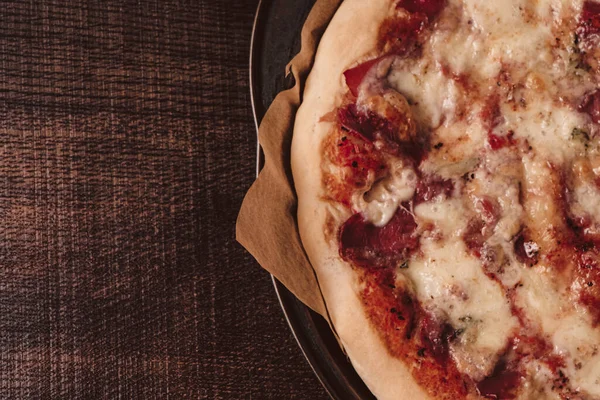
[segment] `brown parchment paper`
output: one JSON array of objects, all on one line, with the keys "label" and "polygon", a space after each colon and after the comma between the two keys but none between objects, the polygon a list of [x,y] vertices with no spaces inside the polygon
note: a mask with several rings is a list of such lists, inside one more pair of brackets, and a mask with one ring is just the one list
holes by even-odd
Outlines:
[{"label": "brown parchment paper", "polygon": [[265,155],[265,164],[257,179],[247,193],[238,216],[236,227],[236,239],[254,256],[261,266],[271,273],[289,289],[295,296],[312,309],[328,319],[325,304],[313,269],[306,255],[299,237],[296,214],[297,200],[293,184],[290,161],[290,151],[295,115],[300,104],[305,81],[313,64],[318,42],[342,0],[317,0],[302,29],[301,50],[288,65],[288,69],[294,76],[296,84],[293,88],[280,93],[275,99],[263,118],[259,130],[259,142]]}]

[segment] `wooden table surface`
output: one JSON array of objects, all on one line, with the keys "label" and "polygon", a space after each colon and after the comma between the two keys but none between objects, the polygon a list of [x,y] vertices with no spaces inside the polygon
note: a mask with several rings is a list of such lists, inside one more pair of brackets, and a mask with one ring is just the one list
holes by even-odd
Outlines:
[{"label": "wooden table surface", "polygon": [[234,224],[242,198],[254,177],[256,143],[248,87],[248,55],[252,23],[258,0],[64,0],[0,1],[0,373],[0,399],[324,399],[328,398],[304,359],[285,322],[268,276],[234,240]]}]

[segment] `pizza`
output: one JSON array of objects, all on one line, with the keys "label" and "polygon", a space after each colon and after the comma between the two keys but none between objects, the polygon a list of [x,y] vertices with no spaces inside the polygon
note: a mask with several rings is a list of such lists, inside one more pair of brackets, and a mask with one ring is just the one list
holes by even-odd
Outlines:
[{"label": "pizza", "polygon": [[292,171],[298,198],[298,224],[303,245],[314,268],[334,328],[352,364],[375,395],[381,399],[600,399],[600,2],[588,0],[345,0],[337,11],[320,42],[295,123],[292,147]]}]

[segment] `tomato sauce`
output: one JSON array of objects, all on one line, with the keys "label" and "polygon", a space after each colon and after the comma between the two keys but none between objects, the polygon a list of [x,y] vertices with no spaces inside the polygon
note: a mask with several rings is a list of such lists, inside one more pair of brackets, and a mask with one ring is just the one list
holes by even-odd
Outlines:
[{"label": "tomato sauce", "polygon": [[500,136],[490,132],[488,135],[488,142],[492,150],[496,150],[516,144],[514,137],[514,132],[510,131],[506,136]]},{"label": "tomato sauce", "polygon": [[476,390],[472,380],[458,371],[448,352],[448,344],[455,334],[449,325],[435,320],[431,315],[427,314],[406,288],[396,286],[393,270],[385,269],[364,270],[363,280],[366,287],[360,295],[371,322],[375,325],[380,336],[392,356],[404,361],[418,383],[434,398],[442,400],[456,400],[466,398],[467,394]]},{"label": "tomato sauce", "polygon": [[400,56],[408,56],[416,52],[420,47],[418,39],[428,22],[426,15],[422,14],[413,14],[408,16],[388,18],[382,25],[379,32],[379,43],[382,48],[380,49],[388,54],[392,54]]}]

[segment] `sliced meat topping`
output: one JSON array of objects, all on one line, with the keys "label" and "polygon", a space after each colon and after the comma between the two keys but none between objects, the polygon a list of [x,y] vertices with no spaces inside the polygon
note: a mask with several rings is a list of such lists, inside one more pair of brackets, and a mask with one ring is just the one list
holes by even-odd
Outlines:
[{"label": "sliced meat topping", "polygon": [[379,140],[388,141],[386,149],[391,150],[395,144],[401,144],[401,150],[410,149],[413,145],[416,133],[416,127],[405,99],[395,91],[388,91],[380,95],[373,95],[366,99],[363,104],[350,104],[338,110],[338,117],[342,128],[359,134],[366,140],[372,142]]},{"label": "sliced meat topping", "polygon": [[411,13],[421,13],[426,15],[430,19],[435,18],[442,10],[446,4],[446,0],[399,0],[397,7],[402,8],[406,10]]},{"label": "sliced meat topping", "polygon": [[417,225],[413,216],[403,207],[399,207],[390,221],[384,227],[378,227],[365,220],[361,214],[354,214],[340,229],[340,253],[343,258],[360,266],[371,267],[395,267],[401,265],[410,253],[418,247],[418,238],[415,233]]},{"label": "sliced meat topping", "polygon": [[414,206],[423,203],[431,201],[439,197],[447,198],[450,197],[454,189],[454,184],[451,179],[445,179],[437,176],[427,175],[420,179],[418,183],[413,201]]},{"label": "sliced meat topping", "polygon": [[359,93],[359,87],[367,75],[371,70],[374,67],[383,59],[381,58],[375,58],[377,59],[370,60],[350,69],[346,70],[344,73],[346,84],[353,95],[357,97]]},{"label": "sliced meat topping", "polygon": [[525,232],[521,232],[517,237],[514,243],[514,250],[517,260],[522,263],[531,267],[538,263],[539,255],[539,246],[533,241],[528,238],[528,234]]},{"label": "sliced meat topping", "polygon": [[592,35],[596,35],[600,33],[600,3],[596,1],[586,0],[583,5],[582,11],[580,19],[580,25],[578,31],[582,36],[586,37]]},{"label": "sliced meat topping", "polygon": [[476,385],[481,396],[487,399],[515,399],[522,375],[522,374],[515,370],[508,367],[505,361],[502,360],[497,363],[496,367],[491,375],[480,382]]},{"label": "sliced meat topping", "polygon": [[492,150],[498,150],[508,146],[514,145],[516,143],[514,137],[514,132],[510,132],[504,136],[502,136],[492,133],[488,133],[488,142]]},{"label": "sliced meat topping", "polygon": [[600,124],[600,89],[586,94],[578,108],[580,111],[588,114],[594,123]]}]

